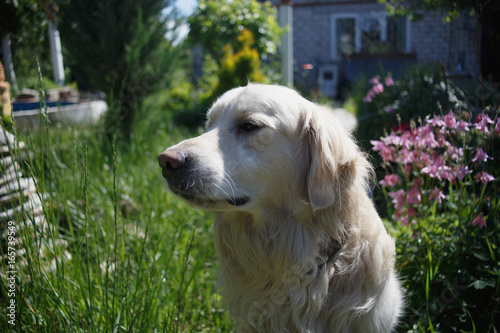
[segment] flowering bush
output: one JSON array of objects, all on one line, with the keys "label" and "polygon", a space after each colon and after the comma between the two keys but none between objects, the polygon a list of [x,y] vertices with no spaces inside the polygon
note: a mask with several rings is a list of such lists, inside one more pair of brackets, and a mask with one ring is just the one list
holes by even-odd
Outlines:
[{"label": "flowering bush", "polygon": [[[395,210],[394,219],[406,225],[410,222],[417,212],[422,209],[422,204],[442,203],[447,197],[442,190],[467,190],[472,193],[476,193],[477,182],[485,187],[496,178],[489,173],[487,163],[494,158],[490,156],[482,149],[487,147],[491,136],[497,136],[500,131],[500,123],[497,118],[495,127],[493,120],[486,114],[480,114],[474,124],[456,117],[454,113],[450,111],[445,117],[426,118],[423,124],[417,127],[413,126],[410,130],[394,132],[378,141],[371,141],[374,150],[378,152],[383,160],[388,172],[380,183],[385,188],[390,190],[400,188],[387,193],[392,200]],[[481,195],[468,198],[480,210],[483,204],[485,191],[479,191]],[[401,189],[402,181],[400,177],[411,187],[407,190]],[[394,164],[399,166],[399,174],[394,173]],[[420,212],[425,214],[426,210]],[[429,188],[424,187],[430,184]]]},{"label": "flowering bush", "polygon": [[[459,116],[451,111],[443,116],[427,117],[418,123],[412,121],[406,126],[397,126],[387,135],[379,140],[371,141],[373,148],[381,158],[385,174],[380,183],[388,204],[388,212],[397,224],[394,230],[397,239],[400,270],[408,288],[409,316],[407,330],[451,331],[461,329],[472,331],[488,332],[497,324],[500,294],[500,225],[499,221],[500,201],[498,190],[499,171],[495,153],[499,151],[500,121],[499,113],[484,112],[475,117],[465,111]],[[368,92],[367,99],[378,95],[380,87]],[[379,84],[374,82],[373,87]]]},{"label": "flowering bush", "polygon": [[447,109],[451,107],[464,107],[467,98],[462,89],[451,83],[446,81],[439,66],[421,65],[408,68],[397,74],[397,79],[391,74],[382,73],[370,79],[360,80],[354,85],[352,94],[344,105],[358,116],[358,127],[357,136],[364,148],[369,149],[369,140],[379,137],[384,134],[384,129],[390,130],[393,126],[398,124],[398,116],[402,124],[409,124],[411,120],[416,121],[420,118],[424,118],[429,114],[441,113],[440,107]]}]

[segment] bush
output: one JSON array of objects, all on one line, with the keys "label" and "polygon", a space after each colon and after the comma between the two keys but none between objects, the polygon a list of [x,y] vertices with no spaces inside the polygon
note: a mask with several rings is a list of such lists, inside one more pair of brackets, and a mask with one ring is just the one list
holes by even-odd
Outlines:
[{"label": "bush", "polygon": [[224,56],[221,61],[221,65],[218,75],[218,83],[212,93],[211,100],[212,102],[219,96],[232,88],[246,85],[250,82],[265,82],[266,78],[261,71],[261,62],[259,54],[255,46],[254,36],[249,30],[243,29],[241,33],[238,37],[239,45],[239,49],[236,53],[230,44],[223,46]]},{"label": "bush", "polygon": [[388,203],[388,210],[394,223],[391,227],[396,235],[399,269],[408,292],[407,318],[403,320],[403,330],[441,332],[465,330],[469,331],[488,332],[500,328],[498,316],[500,292],[500,199],[498,189],[499,167],[493,156],[499,151],[500,111],[492,113],[486,111],[475,117],[464,110],[457,115],[451,111],[444,116],[427,117],[418,123],[411,121],[409,127],[400,126],[378,141],[372,141],[374,149],[381,156],[385,175],[380,183]]},{"label": "bush", "polygon": [[[172,87],[161,91],[146,99],[143,106],[144,111],[157,110],[153,117],[161,122],[173,123],[178,126],[184,126],[190,128],[196,128],[204,125],[206,112],[217,98],[225,92],[235,87],[244,86],[251,82],[268,82],[266,76],[262,73],[260,56],[256,48],[253,34],[244,28],[238,38],[238,49],[234,50],[229,43],[224,48],[225,54],[220,66],[209,55],[205,56],[203,68],[204,76],[197,81],[197,88],[185,78],[176,80]],[[153,120],[152,126],[157,126],[157,121]],[[151,115],[147,118],[152,119]]]},{"label": "bush", "polygon": [[422,65],[409,68],[403,72],[397,80],[389,74],[381,74],[368,80],[360,80],[355,86],[351,95],[346,104],[355,109],[359,121],[358,132],[358,137],[365,148],[369,148],[369,140],[379,137],[384,134],[384,129],[389,129],[400,124],[409,124],[411,120],[415,121],[430,114],[441,113],[441,108],[459,107],[464,106],[465,94],[459,87],[447,81],[439,67],[430,65]]}]

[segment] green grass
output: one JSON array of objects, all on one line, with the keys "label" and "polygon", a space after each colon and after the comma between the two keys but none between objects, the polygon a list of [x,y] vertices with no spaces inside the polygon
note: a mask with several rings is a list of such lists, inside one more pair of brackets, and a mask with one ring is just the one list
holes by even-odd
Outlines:
[{"label": "green grass", "polygon": [[[138,120],[134,137],[127,149],[116,149],[116,145],[106,144],[106,135],[100,131],[102,127],[83,128],[53,125],[46,128],[42,117],[42,131],[17,135],[18,139],[24,141],[32,155],[21,165],[24,175],[38,178],[37,191],[43,199],[44,214],[51,228],[41,231],[33,227],[20,228],[21,220],[33,219],[24,211],[15,220],[17,230],[16,260],[15,325],[9,324],[7,307],[11,299],[5,274],[1,274],[0,313],[0,328],[20,332],[230,332],[230,321],[222,305],[215,279],[216,260],[212,242],[212,216],[192,209],[172,195],[166,187],[156,160],[158,154],[173,143],[195,134],[167,126],[161,119],[163,115],[157,110]],[[7,260],[1,260],[0,272],[8,272]],[[7,254],[7,247],[2,244],[0,255]],[[67,246],[59,245],[61,240],[66,241]],[[0,222],[2,231],[7,223]]]}]

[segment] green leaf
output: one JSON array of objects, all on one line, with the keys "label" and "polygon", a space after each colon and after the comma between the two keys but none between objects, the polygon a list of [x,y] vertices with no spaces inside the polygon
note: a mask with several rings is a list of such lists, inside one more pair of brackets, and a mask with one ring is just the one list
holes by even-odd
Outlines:
[{"label": "green leaf", "polygon": [[495,285],[495,281],[491,279],[485,281],[481,280],[478,280],[469,285],[468,287],[474,286],[474,288],[479,290],[488,287],[492,287],[492,289]]},{"label": "green leaf", "polygon": [[487,253],[481,252],[473,252],[472,254],[477,258],[483,261],[488,261],[492,258],[486,254]]}]

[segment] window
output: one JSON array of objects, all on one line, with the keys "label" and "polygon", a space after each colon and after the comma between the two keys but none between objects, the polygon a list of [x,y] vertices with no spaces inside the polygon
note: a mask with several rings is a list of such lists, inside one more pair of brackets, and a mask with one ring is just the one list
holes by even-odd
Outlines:
[{"label": "window", "polygon": [[340,59],[344,56],[357,52],[359,45],[358,46],[359,39],[358,37],[359,29],[356,29],[357,23],[357,16],[348,14],[349,15],[336,15],[332,16],[331,24],[332,28],[332,59]]},{"label": "window", "polygon": [[362,17],[361,33],[362,41],[362,49],[374,43],[382,41],[382,23],[379,17],[375,15],[371,16]]},{"label": "window", "polygon": [[408,23],[408,18],[400,16],[402,17],[387,17],[387,40],[392,46],[396,47],[399,51],[404,52],[409,52]]},{"label": "window", "polygon": [[406,53],[410,52],[409,35],[409,22],[407,17],[390,17],[384,12],[371,12],[368,14],[335,14],[331,16],[331,56],[333,60],[340,60],[354,53],[363,51],[372,52],[385,52],[397,50]]},{"label": "window", "polygon": [[351,18],[346,18],[342,19],[338,19],[336,22],[336,30],[337,38],[338,42],[336,46],[337,47],[336,54],[338,56],[344,54],[348,55],[354,53],[355,49],[355,19]]}]

